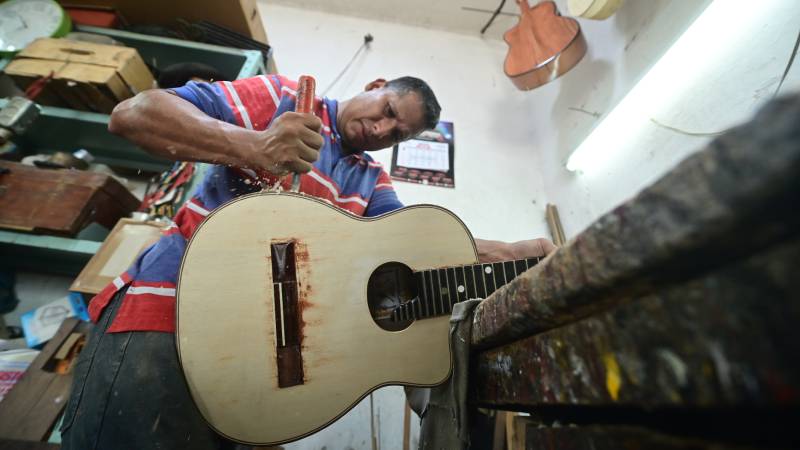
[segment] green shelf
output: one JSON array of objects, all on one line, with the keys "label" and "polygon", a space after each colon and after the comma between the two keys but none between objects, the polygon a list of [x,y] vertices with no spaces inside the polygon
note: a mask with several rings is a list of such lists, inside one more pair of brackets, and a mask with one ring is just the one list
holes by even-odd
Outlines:
[{"label": "green shelf", "polygon": [[[53,153],[57,151],[72,152],[81,148],[88,150],[98,163],[135,170],[159,172],[169,168],[173,162],[153,157],[131,142],[108,132],[109,115],[41,105],[40,115],[22,136],[14,137],[13,142],[28,153]],[[254,50],[244,50],[116,30],[85,26],[77,26],[76,31],[104,34],[138,50],[145,62],[156,68],[162,68],[178,62],[199,62],[213,66],[229,79],[239,79],[266,73],[264,61],[261,52]],[[82,233],[75,239],[41,235],[5,230],[0,230],[0,267],[73,275],[77,275],[99,248],[106,233]],[[9,61],[3,58],[0,62],[1,71]],[[4,107],[9,100],[0,99],[0,107]],[[195,177],[194,183],[202,174],[202,168]],[[82,239],[85,234],[91,239]]]},{"label": "green shelf", "polygon": [[77,275],[89,260],[98,250],[103,242],[96,241],[30,234],[4,230],[0,230],[0,267],[11,269],[17,269],[71,275]]}]

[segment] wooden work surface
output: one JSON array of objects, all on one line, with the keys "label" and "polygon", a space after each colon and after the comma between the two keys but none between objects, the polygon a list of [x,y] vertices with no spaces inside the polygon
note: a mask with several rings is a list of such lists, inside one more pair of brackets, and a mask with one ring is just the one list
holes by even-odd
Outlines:
[{"label": "wooden work surface", "polygon": [[[632,448],[623,442],[639,442],[641,448],[797,448],[794,427],[800,417],[800,287],[796,266],[800,253],[800,151],[800,95],[769,103],[751,122],[727,132],[627,202],[609,212],[545,260],[498,291],[477,307],[473,322],[472,345],[477,350],[471,374],[471,402],[484,407],[529,412],[536,420],[535,436],[527,441],[527,448]],[[555,423],[579,427],[561,431],[550,426]],[[656,433],[680,439],[661,440]]]}]

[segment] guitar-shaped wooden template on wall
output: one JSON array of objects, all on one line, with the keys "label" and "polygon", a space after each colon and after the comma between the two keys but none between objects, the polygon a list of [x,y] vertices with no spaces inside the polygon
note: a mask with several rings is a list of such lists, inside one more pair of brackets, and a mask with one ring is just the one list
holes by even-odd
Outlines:
[{"label": "guitar-shaped wooden template on wall", "polygon": [[519,90],[531,90],[543,85],[564,74],[578,63],[586,53],[587,46],[579,25],[575,19],[563,17],[559,14],[555,4],[551,1],[543,1],[532,7],[528,4],[528,0],[516,0],[521,10],[520,22],[503,35],[509,47],[504,66],[504,72]]},{"label": "guitar-shaped wooden template on wall", "polygon": [[213,211],[198,228],[189,243],[181,265],[177,294],[177,338],[180,361],[192,396],[204,418],[219,433],[238,442],[261,445],[275,445],[300,439],[334,422],[373,390],[386,385],[432,386],[445,382],[452,369],[448,321],[454,304],[472,298],[484,298],[538,262],[538,258],[514,261],[479,264],[473,237],[460,219],[446,209],[429,205],[413,205],[376,218],[357,217],[315,197],[292,193],[263,192],[240,197]]}]

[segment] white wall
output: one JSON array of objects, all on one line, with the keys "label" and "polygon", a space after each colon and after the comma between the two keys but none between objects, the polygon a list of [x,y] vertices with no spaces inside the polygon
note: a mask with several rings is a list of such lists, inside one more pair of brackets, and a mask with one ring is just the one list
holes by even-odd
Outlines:
[{"label": "white wall", "polygon": [[[455,124],[455,189],[394,182],[401,201],[407,204],[432,203],[449,208],[462,218],[476,237],[495,239],[514,240],[546,235],[543,183],[540,176],[538,156],[531,145],[529,98],[519,93],[504,76],[501,69],[506,47],[503,42],[426,29],[285,7],[260,1],[260,12],[273,45],[279,72],[290,77],[306,74],[315,75],[319,93],[333,80],[363,41],[364,34],[371,33],[375,39],[369,51],[364,52],[327,96],[345,99],[361,91],[368,82],[379,77],[391,78],[404,75],[414,75],[426,80],[433,88],[443,108],[441,118]],[[391,159],[391,149],[371,154],[389,169]]]},{"label": "white wall", "polygon": [[[657,93],[632,110],[622,126],[611,131],[611,139],[595,142],[590,151],[605,156],[579,174],[563,170],[568,156],[625,96],[711,2],[707,0],[647,1],[630,0],[611,19],[601,22],[581,21],[589,46],[588,55],[574,70],[555,82],[530,93],[532,133],[531,146],[541,158],[547,201],[558,204],[567,236],[574,236],[598,217],[651,183],[689,154],[701,148],[711,138],[687,136],[655,125],[649,119],[691,132],[718,131],[745,120],[771,96],[788,61],[800,25],[800,1],[778,0],[759,2],[756,8],[748,8],[745,1],[717,0],[713,7],[726,7],[718,27],[704,33],[702,43],[690,45],[699,51],[697,59],[671,59],[672,73],[657,84]],[[800,87],[800,64],[795,64],[781,92],[789,92]],[[741,17],[756,19],[754,27],[745,25]],[[653,100],[659,93],[667,95],[660,101]]]}]

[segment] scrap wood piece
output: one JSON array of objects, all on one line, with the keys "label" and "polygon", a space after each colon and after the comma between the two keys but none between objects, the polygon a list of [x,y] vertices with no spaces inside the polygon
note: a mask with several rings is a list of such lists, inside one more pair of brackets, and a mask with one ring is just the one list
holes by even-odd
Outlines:
[{"label": "scrap wood piece", "polygon": [[800,211],[792,205],[800,204],[800,118],[800,95],[774,100],[760,111],[751,122],[735,128],[712,141],[706,149],[690,157],[634,198],[601,217],[568,244],[486,300],[476,309],[472,337],[473,347],[484,348],[500,345],[568,323],[623,303],[658,286],[691,278],[788,238],[800,230]]},{"label": "scrap wood piece", "polygon": [[63,410],[68,399],[72,380],[72,370],[62,375],[53,370],[55,364],[53,360],[64,342],[68,340],[75,332],[87,337],[92,327],[91,323],[72,318],[67,318],[53,337],[34,360],[20,379],[3,399],[0,403],[0,438],[30,441],[41,441],[47,439],[54,424]]}]

